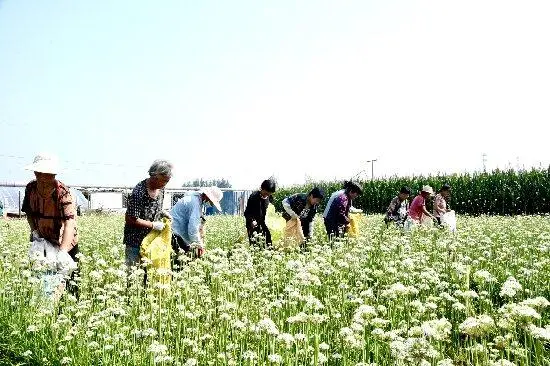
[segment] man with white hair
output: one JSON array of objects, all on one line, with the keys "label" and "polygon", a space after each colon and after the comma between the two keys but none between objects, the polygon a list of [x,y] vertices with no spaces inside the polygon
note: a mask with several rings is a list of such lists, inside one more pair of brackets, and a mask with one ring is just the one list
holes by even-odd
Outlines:
[{"label": "man with white hair", "polygon": [[186,193],[174,206],[171,211],[172,220],[172,246],[177,255],[179,255],[179,251],[190,252],[193,244],[197,244],[197,255],[200,257],[203,253],[205,248],[203,235],[201,233],[201,228],[203,224],[203,206],[209,204],[213,205],[218,211],[221,211],[220,201],[223,197],[222,191],[216,186],[202,188],[200,191]]},{"label": "man with white hair", "polygon": [[164,189],[172,176],[173,165],[169,162],[165,160],[155,160],[148,171],[149,177],[136,185],[128,199],[126,214],[125,218],[124,237],[126,260],[126,265],[131,266],[140,263],[140,247],[143,240],[151,230],[162,231],[165,225],[160,219],[164,215],[163,210]]}]

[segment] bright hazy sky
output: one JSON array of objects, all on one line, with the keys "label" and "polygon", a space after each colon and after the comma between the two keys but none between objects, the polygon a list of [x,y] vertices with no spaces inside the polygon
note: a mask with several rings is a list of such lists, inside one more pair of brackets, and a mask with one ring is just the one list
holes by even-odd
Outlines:
[{"label": "bright hazy sky", "polygon": [[539,1],[317,1],[146,1],[2,0],[0,10],[0,181],[29,181],[33,174],[21,169],[40,151],[58,154],[65,170],[58,177],[67,184],[135,184],[146,175],[148,166],[156,158],[169,158],[177,167],[170,187],[197,177],[227,177],[236,187],[251,188],[273,173],[281,184],[301,183],[307,176],[316,179],[349,178],[367,167],[365,161],[376,157],[374,176],[481,170],[483,153],[487,153],[487,168],[549,165],[549,147],[550,104],[550,0]]}]

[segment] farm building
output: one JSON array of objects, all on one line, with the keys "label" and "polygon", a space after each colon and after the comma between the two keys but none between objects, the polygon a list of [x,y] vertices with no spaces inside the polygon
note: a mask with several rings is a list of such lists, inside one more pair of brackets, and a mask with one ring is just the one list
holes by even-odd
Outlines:
[{"label": "farm building", "polygon": [[[124,213],[127,206],[128,197],[131,192],[131,188],[127,187],[94,187],[76,186],[76,188],[70,188],[71,194],[75,197],[77,206],[82,212],[88,210],[97,210]],[[211,207],[206,210],[207,215],[217,214],[242,215],[244,212],[248,198],[252,191],[246,190],[239,190],[223,189],[223,198],[221,202],[222,212],[218,212],[215,208]],[[19,215],[24,196],[25,186],[0,186],[0,200],[4,207],[4,213],[11,215]],[[171,209],[176,202],[185,195],[186,192],[193,191],[199,188],[192,188],[190,189],[166,189],[164,195],[163,209],[167,210]]]},{"label": "farm building", "polygon": [[[0,186],[0,202],[2,202],[4,213],[8,215],[18,215],[21,213],[20,210],[22,206],[23,201],[25,192],[25,187],[18,187]],[[89,205],[88,201],[81,191],[76,189],[70,188],[71,194],[76,201],[76,208],[80,207],[80,211],[84,211],[88,209]]]}]

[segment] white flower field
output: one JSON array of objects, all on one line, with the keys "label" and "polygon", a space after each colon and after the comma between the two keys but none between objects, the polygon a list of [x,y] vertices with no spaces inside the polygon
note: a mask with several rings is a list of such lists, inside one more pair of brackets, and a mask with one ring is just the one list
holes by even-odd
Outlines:
[{"label": "white flower field", "polygon": [[1,349],[22,364],[61,365],[446,365],[550,365],[550,218],[543,216],[493,217],[460,217],[456,235],[436,228],[419,228],[408,235],[384,226],[381,216],[368,216],[361,222],[361,237],[329,244],[325,239],[321,221],[316,222],[315,239],[304,252],[285,252],[252,249],[243,238],[245,234],[243,218],[228,216],[209,217],[207,224],[207,252],[201,259],[191,261],[173,274],[170,285],[143,287],[143,269],[136,269],[127,277],[122,240],[123,216],[90,216],[79,217],[80,246],[80,297],[66,295],[54,309],[39,297],[38,280],[28,267],[28,226],[25,220],[0,221],[0,293]]}]

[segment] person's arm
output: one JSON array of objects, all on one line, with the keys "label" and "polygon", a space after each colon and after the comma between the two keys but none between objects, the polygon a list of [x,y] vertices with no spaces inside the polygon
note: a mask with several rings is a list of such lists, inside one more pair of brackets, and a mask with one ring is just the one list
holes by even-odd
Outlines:
[{"label": "person's arm", "polygon": [[201,202],[193,202],[193,207],[190,214],[188,225],[188,233],[191,243],[196,243],[203,248],[204,244],[200,234],[201,218]]},{"label": "person's arm", "polygon": [[257,199],[258,195],[254,193],[249,196],[247,203],[245,210],[244,215],[248,220],[256,219],[257,213],[259,203]]},{"label": "person's arm", "polygon": [[62,214],[63,220],[63,230],[61,238],[60,246],[60,250],[65,252],[69,252],[73,247],[73,241],[75,236],[76,220],[76,212],[71,194],[67,191],[59,200],[60,210]]},{"label": "person's arm", "polygon": [[69,252],[73,247],[73,243],[75,227],[76,227],[76,220],[73,218],[65,221],[63,227],[62,240],[60,244],[60,250],[67,252]]},{"label": "person's arm", "polygon": [[348,216],[347,213],[348,197],[345,195],[341,195],[340,197],[336,198],[334,203],[333,204],[337,205],[336,207],[337,217],[337,221],[339,225],[348,225],[350,221]]},{"label": "person's arm", "polygon": [[282,202],[282,205],[286,213],[292,218],[298,218],[299,216],[291,207],[290,201],[290,197],[286,197]]},{"label": "person's arm", "polygon": [[436,208],[436,212],[440,215],[445,213],[447,212],[446,203],[443,197],[438,197],[435,203]]},{"label": "person's arm", "polygon": [[143,219],[139,218],[143,210],[142,208],[142,204],[139,199],[133,191],[128,200],[128,204],[125,216],[125,223],[130,226],[139,227],[137,228],[153,229],[153,222]]},{"label": "person's arm", "polygon": [[38,229],[35,226],[34,220],[32,216],[32,211],[30,207],[29,186],[25,187],[25,192],[22,207],[22,212],[26,212],[26,219],[29,225],[31,233],[30,240],[31,241],[33,241],[33,232]]},{"label": "person's arm", "polygon": [[396,199],[392,199],[389,206],[387,210],[387,217],[393,217],[396,210],[397,205],[397,201]]},{"label": "person's arm", "polygon": [[433,219],[435,219],[435,216],[430,213],[429,212],[426,208],[425,204],[423,204],[422,208],[422,212],[426,215],[432,218]]}]

